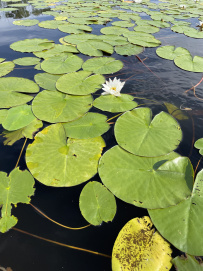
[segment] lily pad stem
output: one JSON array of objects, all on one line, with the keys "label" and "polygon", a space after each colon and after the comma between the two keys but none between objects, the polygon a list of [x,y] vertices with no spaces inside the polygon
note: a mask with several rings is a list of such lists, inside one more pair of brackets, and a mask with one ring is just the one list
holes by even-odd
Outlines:
[{"label": "lily pad stem", "polygon": [[17,167],[21,158],[22,154],[23,151],[27,141],[27,137],[25,140],[22,148],[19,156],[17,162],[15,166],[15,169]]}]

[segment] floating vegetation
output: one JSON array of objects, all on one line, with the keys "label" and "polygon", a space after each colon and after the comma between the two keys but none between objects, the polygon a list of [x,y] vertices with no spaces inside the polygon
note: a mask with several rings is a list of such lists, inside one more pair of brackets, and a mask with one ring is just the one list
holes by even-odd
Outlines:
[{"label": "floating vegetation", "polygon": [[[13,28],[21,27],[27,31],[34,29],[53,33],[53,41],[42,37],[36,39],[37,31],[30,38],[13,42],[10,47],[18,57],[9,61],[1,54],[0,63],[0,122],[2,126],[3,144],[10,146],[21,139],[26,138],[15,168],[8,175],[4,172],[0,172],[0,205],[1,209],[0,232],[4,233],[16,225],[18,219],[11,214],[11,208],[19,203],[30,203],[30,197],[34,195],[34,178],[43,185],[58,188],[77,186],[81,188],[81,194],[77,200],[82,216],[92,225],[98,226],[104,222],[112,222],[117,212],[116,197],[125,203],[148,210],[150,217],[136,218],[129,221],[121,230],[115,242],[112,253],[112,271],[151,270],[170,270],[172,263],[170,244],[185,253],[189,253],[186,259],[176,257],[173,261],[174,265],[181,270],[202,270],[202,265],[192,256],[203,256],[202,226],[203,170],[197,171],[200,160],[194,170],[189,158],[179,154],[179,146],[183,138],[181,123],[191,119],[194,131],[194,120],[188,112],[191,108],[178,106],[166,100],[161,105],[164,111],[158,112],[154,108],[159,103],[145,97],[135,96],[134,89],[125,83],[130,79],[139,81],[134,70],[137,63],[148,69],[152,75],[161,80],[138,55],[144,52],[155,52],[164,65],[173,60],[174,68],[197,73],[203,73],[203,57],[193,55],[188,49],[166,42],[162,34],[168,31],[174,35],[182,35],[186,39],[203,39],[202,14],[203,10],[202,1],[166,1],[155,3],[146,0],[122,1],[83,1],[71,0],[63,2],[51,1],[28,1],[36,9],[43,9],[42,20],[27,18],[13,21]],[[12,12],[29,5],[16,0],[9,4],[5,0],[0,12]],[[35,70],[34,81],[20,77],[12,76],[17,69],[23,69],[26,77],[26,69]],[[203,155],[203,137],[196,140],[193,135],[192,146],[199,150],[198,154]],[[25,148],[26,171],[22,171],[17,167]],[[30,235],[39,239],[68,247],[70,246],[31,234]],[[72,248],[111,258],[109,255],[73,247]],[[195,93],[195,88],[201,84],[203,78],[185,93],[192,89],[195,97],[202,101]],[[59,225],[63,225],[51,219],[40,211],[43,216]],[[196,18],[199,22],[194,29],[193,22]],[[53,20],[43,20],[47,16],[53,16]],[[134,61],[129,71],[129,59]],[[145,105],[153,103],[153,110]],[[147,87],[152,83],[151,78],[146,83]],[[55,32],[59,41],[55,42]],[[132,74],[128,78],[122,74]],[[16,228],[19,232],[28,233]],[[25,145],[29,138],[29,146]]]}]

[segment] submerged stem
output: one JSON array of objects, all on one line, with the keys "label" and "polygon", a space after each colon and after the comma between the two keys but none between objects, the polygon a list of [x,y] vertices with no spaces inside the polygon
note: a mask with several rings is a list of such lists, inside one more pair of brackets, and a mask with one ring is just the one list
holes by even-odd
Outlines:
[{"label": "submerged stem", "polygon": [[16,231],[20,232],[33,237],[38,239],[46,241],[50,243],[58,245],[69,248],[77,250],[86,252],[94,254],[101,256],[108,257],[106,258],[111,258],[111,256],[106,254],[101,253],[90,250],[88,250],[86,249],[73,246],[62,243],[52,240],[36,235],[22,230],[15,227],[11,228]]},{"label": "submerged stem", "polygon": [[88,227],[92,225],[90,224],[89,224],[85,226],[77,228],[75,228],[69,227],[59,223],[56,221],[52,219],[45,214],[37,208],[37,207],[30,203],[31,206],[38,212],[47,219],[52,222],[64,228],[72,230],[80,230]]},{"label": "submerged stem", "polygon": [[202,157],[201,157],[198,162],[194,172],[194,176],[195,176],[199,165],[202,159]]},{"label": "submerged stem", "polygon": [[26,144],[27,140],[27,139],[26,137],[23,145],[19,156],[17,162],[15,166],[15,169],[17,167],[22,155],[22,153]]}]

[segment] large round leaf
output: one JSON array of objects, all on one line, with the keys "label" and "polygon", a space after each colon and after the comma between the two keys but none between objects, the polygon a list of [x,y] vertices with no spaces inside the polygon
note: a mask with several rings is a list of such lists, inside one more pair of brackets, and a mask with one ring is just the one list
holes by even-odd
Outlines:
[{"label": "large round leaf", "polygon": [[[57,55],[61,55],[59,54],[66,52],[64,53],[77,53],[78,51],[74,46],[68,45],[54,44],[56,45],[52,48],[47,50],[44,50],[40,52],[34,52],[34,53],[37,57],[46,59]],[[71,55],[73,54],[69,54]],[[68,54],[67,55],[68,57]]]},{"label": "large round leaf", "polygon": [[175,153],[171,153],[167,155],[163,156],[150,158],[137,156],[129,153],[117,146],[115,146],[104,154],[100,160],[99,169],[99,174],[104,185],[116,196],[124,201],[137,206],[145,208],[164,208],[178,203],[190,195],[193,182],[193,170],[189,159],[185,157],[180,157]]},{"label": "large round leaf", "polygon": [[38,119],[53,123],[60,122],[66,122],[71,121],[80,117],[83,115],[91,108],[93,99],[91,95],[79,96],[67,95],[57,91],[52,91],[44,90],[38,94],[35,98],[32,103],[32,109],[34,114]]},{"label": "large round leaf", "polygon": [[146,35],[142,35],[141,36],[142,32],[135,32],[135,34],[133,35],[128,36],[128,40],[133,44],[139,45],[145,47],[156,47],[160,45],[161,43],[162,42],[157,39],[153,37],[150,37]]},{"label": "large round leaf", "polygon": [[110,125],[106,122],[107,118],[106,116],[101,114],[95,113],[87,113],[87,114],[80,118],[74,121],[69,122],[64,124],[64,126],[67,136],[68,137],[81,139],[90,138],[96,137],[101,135],[108,131]]},{"label": "large round leaf", "polygon": [[28,79],[13,77],[10,77],[6,78],[0,78],[0,108],[8,108],[26,103],[33,99],[33,97],[25,94],[23,93],[36,93],[40,90],[39,89],[38,85],[32,81]]},{"label": "large round leaf", "polygon": [[90,75],[93,73],[86,71],[78,71],[80,72],[75,72],[67,74],[64,75],[60,77],[56,83],[56,88],[60,91],[68,94],[81,95],[87,95],[95,92],[99,89],[101,89],[103,83],[105,83],[105,78],[101,75]]},{"label": "large round leaf", "polygon": [[68,33],[72,33],[76,34],[83,33],[86,31],[90,32],[92,31],[92,27],[86,25],[78,24],[72,24],[68,23],[66,24],[62,24],[58,26],[58,29],[63,32]]},{"label": "large round leaf", "polygon": [[105,222],[112,221],[116,213],[116,203],[114,195],[105,188],[101,183],[93,181],[86,184],[82,191],[80,195],[79,204],[81,212],[83,216],[87,221],[93,225],[100,225],[103,221]]},{"label": "large round leaf", "polygon": [[129,221],[122,229],[119,233],[113,247],[112,256],[112,271],[132,271],[136,270],[149,271],[157,271],[170,270],[171,266],[171,255],[172,251],[168,243],[161,237],[159,233],[155,231],[152,227],[153,225],[149,217],[144,217],[142,218],[135,218]]},{"label": "large round leaf", "polygon": [[127,29],[123,27],[115,26],[108,26],[110,27],[105,27],[100,30],[101,33],[104,34],[114,34],[116,33],[118,35],[122,35],[123,33],[127,33],[131,32]]},{"label": "large round leaf", "polygon": [[114,73],[118,71],[123,68],[123,63],[119,60],[115,60],[114,58],[110,57],[97,57],[99,58],[88,59],[82,66],[83,70],[89,71],[93,72],[97,74],[107,74]]},{"label": "large round leaf", "polygon": [[13,60],[14,63],[18,65],[26,66],[35,65],[39,63],[40,61],[40,59],[35,57],[22,57],[24,58],[20,58]]},{"label": "large round leaf", "polygon": [[54,56],[43,61],[41,65],[41,68],[45,71],[52,74],[61,74],[68,73],[76,71],[80,69],[83,63],[83,61],[80,57],[73,55],[69,56],[65,55]]},{"label": "large round leaf", "polygon": [[144,47],[138,45],[130,44],[126,44],[128,45],[116,46],[115,45],[115,50],[117,54],[123,55],[127,55],[129,56],[133,55],[137,55],[143,52],[144,51]]},{"label": "large round leaf", "polygon": [[172,151],[177,148],[182,138],[182,132],[180,127],[177,121],[170,115],[168,113],[162,112],[155,116],[152,121],[152,111],[148,108],[138,108],[131,111],[127,112],[120,116],[116,122],[115,127],[115,136],[118,143],[121,147],[132,153],[137,155],[150,157],[155,156],[163,155],[168,153]]},{"label": "large round leaf", "polygon": [[10,45],[10,48],[16,51],[25,52],[29,52],[40,51],[51,48],[54,46],[54,43],[51,41],[47,39],[41,39],[35,38],[33,39],[27,39],[15,42]]},{"label": "large round leaf", "polygon": [[34,79],[38,85],[44,89],[49,90],[56,90],[56,82],[61,76],[62,75],[58,75],[46,73],[39,73],[35,75]]},{"label": "large round leaf", "polygon": [[121,94],[121,96],[107,95],[101,96],[94,100],[93,105],[95,107],[103,111],[106,111],[114,113],[118,112],[122,112],[133,109],[133,108],[137,107],[137,103],[133,101],[134,99],[134,97],[130,95],[126,94]]},{"label": "large round leaf", "polygon": [[187,71],[198,72],[203,72],[203,57],[198,56],[194,56],[194,58],[189,54],[183,54],[185,55],[180,55],[175,58],[174,61],[175,65],[182,69]]},{"label": "large round leaf", "polygon": [[31,106],[29,105],[22,105],[20,106],[19,106],[9,109],[6,117],[2,123],[2,125],[6,130],[11,131],[17,130],[22,128],[30,124],[35,118],[31,110]]},{"label": "large round leaf", "polygon": [[184,252],[188,253],[192,255],[199,256],[203,255],[203,240],[201,237],[203,234],[203,215],[202,211],[203,199],[203,169],[197,175],[196,179],[191,196],[177,205],[169,208],[153,210],[148,210],[151,218],[156,227],[164,238],[165,238],[176,247],[180,250]]},{"label": "large round leaf", "polygon": [[47,127],[36,135],[33,143],[28,146],[26,153],[26,163],[33,176],[39,181],[46,185],[59,187],[68,186],[75,186],[88,180],[97,173],[98,161],[101,155],[101,153],[105,144],[104,140],[100,137],[89,139],[85,139],[81,140],[77,139],[67,139],[65,131],[62,124],[55,124]]},{"label": "large round leaf", "polygon": [[105,42],[101,41],[89,41],[87,42],[85,41],[77,44],[77,49],[82,53],[86,55],[93,56],[103,56],[103,52],[110,54],[112,54],[114,50],[112,45],[109,44]]},{"label": "large round leaf", "polygon": [[48,29],[57,29],[59,25],[63,24],[63,22],[54,20],[45,20],[47,21],[43,21],[38,24],[39,26],[40,27]]},{"label": "large round leaf", "polygon": [[177,57],[175,56],[190,54],[188,50],[184,48],[180,47],[177,47],[175,50],[175,46],[161,46],[163,47],[159,47],[156,51],[156,54],[161,57],[165,59],[173,60],[173,59]]},{"label": "large round leaf", "polygon": [[0,77],[7,75],[9,73],[14,69],[15,65],[12,61],[8,61],[6,62],[0,63]]}]

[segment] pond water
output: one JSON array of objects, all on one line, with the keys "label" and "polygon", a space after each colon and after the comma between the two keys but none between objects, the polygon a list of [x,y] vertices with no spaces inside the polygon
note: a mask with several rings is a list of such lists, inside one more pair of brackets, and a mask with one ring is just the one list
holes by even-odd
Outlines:
[{"label": "pond water", "polygon": [[[186,91],[197,84],[202,79],[202,74],[183,70],[174,65],[173,61],[157,57],[156,48],[145,48],[143,52],[139,54],[139,60],[135,55],[129,56],[122,56],[115,53],[111,56],[124,62],[123,69],[110,76],[120,78],[126,83],[121,93],[127,93],[137,97],[136,101],[140,104],[145,104],[152,109],[154,115],[162,111],[168,112],[163,102],[172,104],[181,109],[188,118],[184,120],[178,120],[183,132],[183,139],[176,151],[182,155],[189,157],[195,169],[200,157],[198,150],[193,147],[195,141],[202,137],[203,113],[202,103],[203,99],[202,85],[197,86],[195,96],[193,90]],[[73,271],[84,270],[111,271],[111,259],[101,256],[68,248],[47,242],[11,229],[5,233],[0,233],[0,267],[10,267],[13,271],[58,270],[69,270]],[[111,255],[114,242],[120,230],[132,218],[148,215],[147,209],[135,207],[116,198],[117,212],[113,221],[99,226],[93,226],[80,230],[68,230],[53,223],[41,215],[28,204],[18,204],[17,208],[13,207],[12,212],[18,219],[17,228],[35,235],[61,243],[86,249],[109,255]],[[49,39],[59,44],[59,38],[69,35],[56,29],[45,29],[36,25],[28,27],[14,25],[13,21],[20,18],[36,19],[40,21],[53,20],[53,16],[41,13],[50,10],[50,7],[34,8],[31,3],[25,7],[20,7],[15,11],[0,11],[0,58],[4,58],[9,61],[26,56],[33,56],[33,53],[22,53],[10,49],[10,44],[20,40],[35,38]],[[66,188],[58,188],[46,186],[36,180],[35,187],[35,193],[30,202],[58,223],[72,227],[82,227],[89,223],[82,217],[79,207],[79,196],[86,183]],[[202,39],[196,39],[172,31],[168,28],[163,28],[157,33],[153,34],[155,38],[160,40],[163,45],[173,45],[186,48],[191,54],[203,57],[202,46]],[[13,146],[5,146],[2,142],[6,139],[0,136],[0,170],[9,174],[14,168],[25,139],[18,140]],[[14,70],[5,77],[23,77],[34,81],[34,75],[40,72],[31,66],[22,66],[16,65]],[[104,152],[116,144],[112,127],[103,136],[107,146]],[[99,34],[104,25],[90,25],[93,29],[91,34]],[[19,165],[21,170],[27,169],[24,150]],[[186,20],[194,28],[198,22],[198,18],[190,18]],[[183,254],[173,246],[173,257]],[[141,19],[150,19],[149,15],[144,12],[140,13]],[[0,7],[5,7],[13,2],[0,1]],[[90,57],[80,54],[78,54],[84,61]],[[98,174],[90,180],[100,181]],[[111,117],[116,114],[105,112],[106,116]],[[108,22],[105,26],[110,26],[113,21],[118,21],[114,17],[112,22]],[[95,108],[90,111],[102,113],[99,109]],[[203,162],[201,161],[198,170],[202,168]],[[29,139],[26,146],[33,141]],[[22,0],[22,4],[30,1]],[[99,96],[95,93],[94,98]],[[109,74],[104,77],[109,78]],[[171,270],[175,270],[173,266]]]}]

